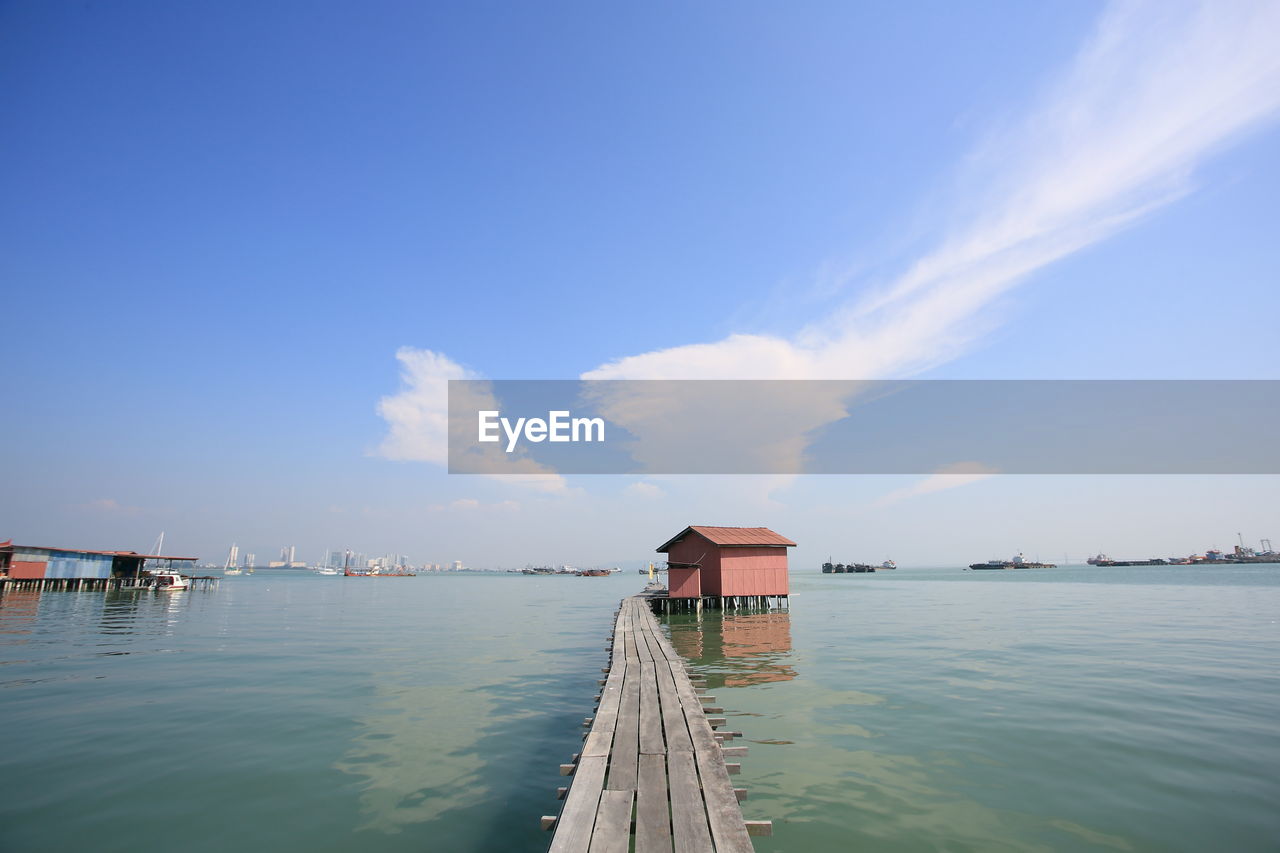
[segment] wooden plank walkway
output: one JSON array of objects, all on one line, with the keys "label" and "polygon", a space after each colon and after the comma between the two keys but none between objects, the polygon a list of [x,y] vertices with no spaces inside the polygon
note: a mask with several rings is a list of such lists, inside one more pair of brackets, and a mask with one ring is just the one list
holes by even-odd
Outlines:
[{"label": "wooden plank walkway", "polygon": [[[742,792],[734,789],[729,779],[731,766],[725,764],[723,741],[733,734],[716,734],[709,713],[715,712],[691,681],[683,661],[660,630],[644,595],[625,598],[618,612],[611,643],[611,662],[582,751],[574,764],[562,765],[562,772],[573,774],[559,818],[544,818],[544,825],[554,825],[551,853],[611,851],[645,853],[750,853],[753,849],[738,801]],[[767,835],[768,822],[752,821],[751,830]],[[746,749],[738,746],[732,754],[742,754]]]}]

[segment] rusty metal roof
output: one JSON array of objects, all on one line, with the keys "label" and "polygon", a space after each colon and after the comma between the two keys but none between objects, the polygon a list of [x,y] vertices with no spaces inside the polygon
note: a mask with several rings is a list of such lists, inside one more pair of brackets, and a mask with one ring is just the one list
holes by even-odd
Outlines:
[{"label": "rusty metal roof", "polygon": [[725,547],[744,546],[777,546],[781,547],[796,546],[796,543],[767,528],[759,527],[689,526],[658,548],[656,552],[667,552],[671,546],[692,532],[696,532],[714,544]]},{"label": "rusty metal roof", "polygon": [[14,545],[11,540],[0,542],[0,550],[7,552],[19,550],[62,552],[67,553],[101,555],[126,558],[138,558],[148,560],[163,560],[196,561],[198,557],[142,554],[132,551],[111,551],[45,546]]}]

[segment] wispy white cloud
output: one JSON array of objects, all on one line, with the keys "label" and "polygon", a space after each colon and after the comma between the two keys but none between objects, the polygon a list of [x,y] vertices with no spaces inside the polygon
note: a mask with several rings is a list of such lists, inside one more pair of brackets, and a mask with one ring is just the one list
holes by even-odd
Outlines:
[{"label": "wispy white cloud", "polygon": [[391,459],[422,461],[443,465],[447,464],[448,432],[448,381],[454,379],[474,379],[477,375],[440,352],[401,346],[395,355],[401,366],[402,389],[396,394],[381,398],[377,408],[378,414],[387,422],[389,430],[377,451],[378,455]]},{"label": "wispy white cloud", "polygon": [[638,481],[630,484],[623,490],[623,494],[629,497],[635,497],[647,499],[652,499],[665,496],[665,491],[659,486],[653,483],[646,481]]},{"label": "wispy white cloud", "polygon": [[[928,250],[883,289],[864,293],[790,337],[736,334],[715,342],[684,345],[620,358],[582,374],[587,379],[862,379],[909,376],[957,357],[1000,322],[997,301],[1008,291],[1048,265],[1115,235],[1190,192],[1195,168],[1214,152],[1275,117],[1280,107],[1280,4],[1273,0],[1220,2],[1123,0],[1110,6],[1068,68],[1048,83],[1021,117],[989,135],[969,160],[963,185],[974,188]],[[813,389],[785,408],[786,426],[756,412],[742,412],[736,443],[756,448],[779,470],[799,470],[810,433],[847,414],[848,399]],[[627,388],[622,399],[605,401],[603,411],[637,437],[636,446],[667,457],[684,437],[671,431],[696,429],[697,419],[677,415],[667,401],[645,399],[643,388]],[[919,486],[929,492],[958,480],[929,478]]]},{"label": "wispy white cloud", "polygon": [[143,509],[135,506],[125,505],[112,498],[99,498],[77,506],[81,509],[104,514],[115,515],[134,516],[143,513]]},{"label": "wispy white cloud", "polygon": [[957,488],[990,478],[998,472],[979,463],[957,463],[914,483],[887,493],[875,500],[872,505],[876,507],[887,507],[917,497]]},{"label": "wispy white cloud", "polygon": [[459,498],[447,503],[433,504],[427,507],[427,511],[432,513],[455,512],[504,511],[515,511],[521,508],[518,502],[511,500],[506,500],[490,503],[486,503],[476,498]]},{"label": "wispy white cloud", "polygon": [[621,358],[584,373],[584,378],[673,379],[684,378],[769,379],[873,378],[910,375],[954,358],[989,331],[994,319],[983,314],[998,297],[1046,266],[1116,234],[1191,191],[1193,170],[1217,150],[1274,118],[1280,105],[1280,52],[1275,45],[1280,26],[1280,5],[1272,0],[1209,2],[1174,0],[1127,0],[1110,5],[1069,67],[1047,85],[1021,118],[990,134],[970,159],[965,185],[978,188],[954,214],[955,224],[886,288],[847,303],[841,310],[789,337],[735,334],[716,342],[686,345]]},{"label": "wispy white cloud", "polygon": [[[448,415],[449,399],[448,384],[450,380],[479,378],[477,374],[441,353],[430,350],[402,347],[395,353],[401,367],[402,388],[396,394],[384,397],[378,403],[378,414],[388,423],[388,433],[375,453],[388,459],[432,462],[442,466],[448,464],[449,433],[451,426]],[[465,458],[468,470],[545,494],[566,494],[570,491],[565,479],[528,458],[506,456],[495,446],[492,459],[478,451]],[[490,395],[472,407],[479,409],[500,409]],[[468,392],[482,395],[486,393],[481,385],[467,385]],[[488,474],[489,471],[503,471],[503,474]]]},{"label": "wispy white cloud", "polygon": [[[972,190],[962,198],[928,250],[883,287],[857,294],[838,309],[792,335],[732,334],[719,341],[690,344],[618,358],[581,374],[588,379],[867,379],[913,375],[959,356],[1000,322],[998,299],[1045,267],[1117,234],[1193,191],[1195,171],[1208,157],[1274,119],[1280,109],[1280,4],[1271,0],[1119,0],[1106,8],[1095,28],[1069,65],[1044,85],[1028,106],[987,136],[966,161],[962,184]],[[382,455],[445,463],[447,433],[444,382],[471,375],[442,355],[427,351],[401,350],[407,390],[383,400],[378,410],[391,426]],[[779,434],[775,418],[744,418],[744,428],[770,431],[755,441],[788,471],[806,447],[805,434],[846,414],[845,400],[809,393],[805,410],[787,409],[788,428]],[[645,444],[671,430],[673,421],[645,400],[618,399],[607,413]],[[937,490],[930,484],[958,482],[928,478],[914,494]],[[828,281],[822,286],[837,289],[852,283]],[[553,475],[548,490],[564,489]]]}]

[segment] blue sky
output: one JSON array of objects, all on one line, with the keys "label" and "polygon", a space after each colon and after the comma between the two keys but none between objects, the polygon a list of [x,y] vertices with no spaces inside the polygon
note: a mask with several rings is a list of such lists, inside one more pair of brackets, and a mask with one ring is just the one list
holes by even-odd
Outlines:
[{"label": "blue sky", "polygon": [[[309,557],[329,547],[501,565],[637,559],[685,523],[770,524],[802,543],[804,555],[956,564],[1012,551],[1177,553],[1280,533],[1277,478],[988,478],[937,489],[918,478],[580,479],[537,485],[448,476],[419,452],[388,452],[387,397],[429,406],[395,357],[405,347],[494,378],[571,378],[631,356],[632,374],[675,368],[692,375],[905,375],[954,378],[1277,378],[1280,170],[1274,98],[1241,82],[1280,74],[1265,52],[1250,51],[1276,7],[1251,3],[707,4],[615,9],[592,4],[11,4],[1,5],[0,106],[5,119],[0,265],[10,334],[0,337],[0,376],[12,406],[0,430],[9,487],[0,499],[1,539],[92,547],[148,547],[162,528],[173,548],[217,560],[233,540],[263,556],[294,543]],[[955,313],[943,336],[902,318],[937,319],[950,285],[933,281],[882,309],[873,326],[839,319],[904,285],[921,264],[1042,218],[1048,239],[1073,245]],[[1151,179],[1129,188],[1123,178],[1154,162]],[[1108,64],[1109,37],[1131,64]],[[843,346],[809,346],[812,337],[843,338]],[[1076,238],[1118,215],[1124,223]]]}]

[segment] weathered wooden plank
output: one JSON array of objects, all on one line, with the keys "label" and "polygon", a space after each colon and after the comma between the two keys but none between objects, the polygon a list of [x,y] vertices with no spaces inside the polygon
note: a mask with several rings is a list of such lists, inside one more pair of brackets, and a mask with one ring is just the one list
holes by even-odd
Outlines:
[{"label": "weathered wooden plank", "polygon": [[589,850],[590,840],[601,795],[608,758],[602,756],[583,756],[579,760],[572,784],[557,822],[549,853],[581,853]]},{"label": "weathered wooden plank", "polygon": [[676,652],[674,648],[658,627],[655,621],[652,625],[652,632],[664,657],[670,662],[680,665],[683,669],[684,663],[683,658]]},{"label": "weathered wooden plank", "polygon": [[607,730],[611,731],[615,728],[627,666],[624,660],[619,660],[602,690],[600,702],[593,721],[593,730]]},{"label": "weathered wooden plank", "polygon": [[656,754],[641,754],[639,758],[639,768],[636,813],[635,853],[672,853],[672,842],[665,756]]},{"label": "weathered wooden plank", "polygon": [[646,616],[640,615],[636,617],[635,626],[633,633],[637,642],[637,654],[642,662],[646,660],[653,661],[654,657],[653,653],[650,649],[646,639],[649,632],[646,623]]},{"label": "weathered wooden plank", "polygon": [[630,835],[632,806],[635,792],[630,790],[605,790],[601,796],[589,847],[590,853],[628,853],[630,846]]},{"label": "weathered wooden plank", "polygon": [[667,750],[664,736],[655,665],[652,659],[646,660],[641,658],[639,751],[643,754],[663,754]]},{"label": "weathered wooden plank", "polygon": [[606,756],[610,755],[611,742],[613,733],[607,730],[593,729],[588,735],[581,752],[581,756]]},{"label": "weathered wooden plank", "polygon": [[740,806],[722,759],[716,756],[695,750],[697,767],[701,778],[706,810],[717,853],[752,853],[753,849],[744,823]]},{"label": "weathered wooden plank", "polygon": [[676,682],[676,676],[662,652],[656,632],[657,624],[650,613],[647,626],[643,634],[645,640],[655,657],[656,678],[658,689],[667,751],[690,751],[693,747],[688,731],[688,727]]},{"label": "weathered wooden plank", "polygon": [[669,668],[657,665],[656,675],[667,752],[677,751],[690,752],[694,749],[689,733],[686,718],[680,703],[676,686]]},{"label": "weathered wooden plank", "polygon": [[625,658],[628,664],[634,662],[638,663],[639,659],[636,647],[636,635],[634,630],[629,630],[624,634],[625,648]]},{"label": "weathered wooden plank", "polygon": [[637,658],[634,664],[628,657],[628,674],[623,685],[620,707],[611,750],[607,788],[611,790],[634,790],[636,786],[639,746],[641,668]]},{"label": "weathered wooden plank", "polygon": [[686,720],[688,731],[695,751],[719,755],[720,745],[716,742],[714,733],[708,722],[702,706],[698,703],[687,682],[680,678],[673,672],[673,678],[677,686],[681,708]]},{"label": "weathered wooden plank", "polygon": [[667,756],[669,786],[671,803],[674,850],[678,853],[705,853],[713,848],[705,810],[699,785],[693,754],[688,752],[669,752]]}]

